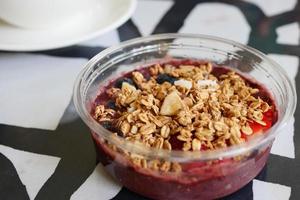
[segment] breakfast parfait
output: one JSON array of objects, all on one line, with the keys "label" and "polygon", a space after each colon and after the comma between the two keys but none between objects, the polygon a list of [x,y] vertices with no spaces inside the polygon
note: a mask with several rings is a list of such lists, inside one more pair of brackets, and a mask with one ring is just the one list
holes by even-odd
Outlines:
[{"label": "breakfast parfait", "polygon": [[[110,137],[116,141],[121,138],[154,150],[192,152],[199,152],[199,159],[203,152],[222,150],[243,144],[257,135],[265,133],[277,120],[277,108],[269,92],[258,82],[235,71],[223,65],[218,65],[209,61],[181,60],[173,60],[166,62],[158,62],[126,73],[108,82],[105,86],[100,88],[98,95],[94,101],[90,113],[95,120],[112,133]],[[210,199],[225,196],[239,189],[253,179],[264,166],[270,151],[270,143],[257,150],[248,152],[234,157],[227,157],[211,160],[186,160],[166,159],[144,156],[123,149],[94,133],[93,137],[96,143],[100,160],[117,180],[131,190],[154,199]]]}]

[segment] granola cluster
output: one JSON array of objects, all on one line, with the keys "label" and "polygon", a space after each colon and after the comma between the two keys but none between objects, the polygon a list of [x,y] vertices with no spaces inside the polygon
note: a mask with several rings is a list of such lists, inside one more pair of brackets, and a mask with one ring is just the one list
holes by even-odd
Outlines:
[{"label": "granola cluster", "polygon": [[[252,135],[255,131],[250,127],[251,123],[257,123],[263,126],[267,125],[264,119],[264,113],[268,111],[271,107],[268,103],[262,100],[257,94],[260,90],[250,87],[247,81],[233,71],[227,70],[223,75],[215,76],[212,72],[213,68],[211,62],[206,63],[197,65],[185,65],[173,66],[169,64],[162,65],[156,64],[147,68],[151,78],[148,78],[139,71],[134,71],[130,74],[133,82],[123,81],[120,88],[116,87],[112,87],[106,91],[107,95],[115,102],[115,109],[108,108],[106,105],[97,105],[94,112],[94,118],[101,122],[110,121],[118,131],[118,134],[130,141],[137,141],[142,143],[148,147],[153,147],[158,149],[192,151],[196,151],[223,148],[244,142],[246,136]],[[161,164],[161,168],[170,170],[172,164]],[[143,165],[143,159],[139,159],[131,158],[141,165]],[[147,163],[151,165],[158,166],[154,163]]]}]

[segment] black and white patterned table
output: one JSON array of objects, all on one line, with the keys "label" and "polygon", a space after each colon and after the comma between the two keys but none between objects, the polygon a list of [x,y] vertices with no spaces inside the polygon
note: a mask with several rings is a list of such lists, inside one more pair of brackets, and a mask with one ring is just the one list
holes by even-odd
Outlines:
[{"label": "black and white patterned table", "polygon": [[[119,199],[124,200],[147,199],[127,190],[112,180],[104,171],[102,166],[97,162],[95,149],[87,128],[79,118],[74,109],[71,99],[73,82],[76,76],[87,60],[105,48],[131,38],[152,34],[170,32],[211,34],[231,39],[247,44],[266,53],[284,67],[296,85],[300,84],[300,76],[297,72],[299,65],[300,49],[299,45],[300,0],[252,0],[180,0],[176,1],[166,0],[139,0],[137,9],[132,18],[116,30],[90,41],[62,49],[42,52],[18,53],[0,52],[0,200],[36,199],[70,199],[74,200]],[[256,178],[241,190],[223,199],[274,200],[300,199],[300,135],[295,130],[300,130],[300,111],[298,107],[295,116],[284,131],[279,135],[274,144],[268,164]]]}]

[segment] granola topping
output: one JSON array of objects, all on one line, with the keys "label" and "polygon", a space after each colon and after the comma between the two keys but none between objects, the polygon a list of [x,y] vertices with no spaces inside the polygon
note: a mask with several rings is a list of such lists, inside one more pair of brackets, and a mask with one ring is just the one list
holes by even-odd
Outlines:
[{"label": "granola topping", "polygon": [[[245,142],[249,137],[257,132],[269,129],[273,122],[269,115],[276,111],[272,102],[260,96],[260,90],[236,72],[227,69],[221,74],[214,74],[214,63],[207,62],[196,65],[184,65],[174,66],[170,64],[156,64],[146,68],[148,75],[139,71],[134,71],[127,75],[132,79],[132,84],[128,82],[122,82],[121,88],[111,87],[106,90],[106,95],[115,102],[115,109],[110,108],[103,102],[97,105],[92,113],[94,118],[101,123],[109,121],[117,131],[119,135],[130,141],[138,141],[149,147],[170,150],[198,151],[223,148]],[[148,168],[163,171],[180,171],[180,165],[176,163],[162,162],[158,160],[152,160],[147,163],[146,159],[129,156],[133,163]]]}]

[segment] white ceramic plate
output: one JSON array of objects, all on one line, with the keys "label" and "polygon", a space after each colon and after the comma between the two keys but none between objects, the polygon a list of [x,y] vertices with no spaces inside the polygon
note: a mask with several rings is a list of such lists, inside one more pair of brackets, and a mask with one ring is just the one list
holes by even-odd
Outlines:
[{"label": "white ceramic plate", "polygon": [[98,36],[118,27],[130,18],[133,13],[136,6],[136,0],[103,0],[103,6],[85,19],[77,23],[59,28],[43,30],[25,29],[13,26],[0,21],[0,50],[13,51],[36,51],[54,49],[72,45]]}]

